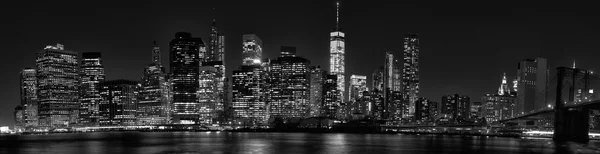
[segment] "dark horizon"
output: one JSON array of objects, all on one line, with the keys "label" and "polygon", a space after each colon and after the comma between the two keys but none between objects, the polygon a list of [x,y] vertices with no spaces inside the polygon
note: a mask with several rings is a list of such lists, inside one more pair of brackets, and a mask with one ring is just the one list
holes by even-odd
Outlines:
[{"label": "dark horizon", "polygon": [[[297,46],[297,54],[310,60],[313,64],[329,70],[329,32],[335,28],[335,10],[334,1],[300,1],[286,2],[266,0],[261,2],[228,1],[210,2],[182,1],[178,3],[152,2],[140,3],[134,2],[106,3],[73,1],[28,3],[16,2],[0,10],[3,15],[1,41],[8,55],[2,57],[0,67],[6,72],[0,77],[2,90],[0,106],[4,111],[0,112],[0,126],[13,124],[13,108],[20,103],[18,72],[25,67],[35,68],[35,54],[47,45],[64,44],[66,49],[78,52],[101,52],[108,80],[120,79],[139,80],[145,66],[151,63],[151,52],[153,41],[157,41],[161,48],[163,63],[168,70],[169,41],[174,38],[175,33],[182,31],[191,32],[194,37],[200,37],[207,43],[211,24],[214,15],[220,32],[225,33],[227,77],[241,65],[241,34],[254,33],[262,40],[265,48],[262,58],[274,58],[279,56],[280,46]],[[582,6],[555,4],[522,4],[520,8],[509,4],[483,5],[454,3],[448,4],[427,4],[417,3],[399,4],[395,2],[366,3],[346,0],[342,1],[340,27],[346,34],[346,78],[353,74],[366,75],[370,86],[372,72],[383,64],[385,51],[391,51],[400,57],[402,53],[402,36],[407,33],[418,33],[420,37],[420,69],[421,85],[420,96],[439,102],[442,95],[458,93],[470,96],[471,102],[478,101],[483,94],[497,91],[505,71],[510,82],[516,75],[517,63],[523,59],[539,57],[547,58],[551,76],[557,66],[570,66],[575,59],[579,68],[595,70],[600,62],[593,59],[597,54],[600,31],[595,29],[600,23],[595,19],[599,14]],[[216,16],[212,9],[216,7]]]}]

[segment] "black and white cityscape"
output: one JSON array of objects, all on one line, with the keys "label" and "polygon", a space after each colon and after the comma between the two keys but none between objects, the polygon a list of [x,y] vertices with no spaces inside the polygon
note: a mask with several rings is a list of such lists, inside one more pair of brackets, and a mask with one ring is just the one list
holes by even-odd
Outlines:
[{"label": "black and white cityscape", "polygon": [[[4,66],[21,69],[17,72],[5,72],[1,75],[20,81],[3,87],[2,91],[12,91],[19,100],[3,99],[0,123],[0,145],[0,153],[258,153],[477,153],[600,153],[600,95],[593,91],[600,88],[600,79],[594,72],[596,51],[570,52],[581,48],[570,48],[548,55],[543,46],[530,53],[506,51],[521,47],[520,42],[487,43],[483,40],[466,43],[502,45],[506,47],[488,46],[490,50],[470,55],[450,54],[457,46],[445,45],[446,51],[435,50],[431,33],[408,29],[405,33],[365,34],[356,30],[346,32],[345,27],[358,27],[362,21],[348,21],[364,11],[358,8],[363,1],[324,1],[292,2],[288,5],[265,1],[264,7],[292,7],[292,12],[319,15],[330,31],[314,36],[300,36],[300,38],[319,38],[322,43],[315,47],[306,47],[305,39],[295,40],[279,27],[272,30],[287,38],[278,38],[247,29],[258,26],[247,22],[231,26],[230,12],[220,10],[225,3],[203,11],[208,18],[191,19],[210,28],[197,29],[195,25],[168,32],[169,38],[147,38],[107,33],[105,37],[122,41],[130,39],[148,43],[131,43],[144,49],[130,57],[125,46],[122,53],[110,52],[111,56],[100,50],[80,48],[85,41],[77,41],[77,35],[69,36],[71,40],[53,39],[52,35],[39,35],[53,41],[46,44],[18,44],[22,46],[34,46],[35,50],[18,50],[30,56],[15,57],[24,64]],[[571,9],[549,13],[545,10],[511,7],[514,13],[533,11],[544,12],[543,18],[563,18]],[[380,35],[391,35],[394,48],[390,50],[377,43]],[[289,18],[261,19],[276,22],[310,21],[297,15]],[[110,74],[109,69],[118,69],[122,72],[138,72],[139,76],[122,77],[128,73]],[[500,5],[478,18],[502,16],[493,12],[504,8]],[[431,18],[460,17],[464,11],[451,15],[432,13]],[[140,57],[149,57],[142,60],[145,66],[130,70],[131,66]],[[310,5],[320,6],[320,12],[312,13],[310,9],[294,9]],[[353,44],[371,43],[369,50],[354,48]],[[541,33],[537,39],[563,39]],[[591,22],[587,26],[598,25],[582,15],[578,22]],[[222,27],[250,27],[243,30],[227,31]],[[470,84],[456,84],[455,78],[462,78]],[[112,57],[123,59],[120,63],[108,63]],[[581,53],[582,59],[571,58],[570,53]],[[562,46],[584,46],[588,43],[572,43]],[[443,68],[439,73],[428,73],[432,68]],[[388,16],[402,24],[412,22]],[[133,12],[128,20],[139,20]],[[463,74],[451,77],[447,71]],[[375,19],[360,18],[367,24]],[[289,29],[313,25],[305,23]],[[459,41],[472,36],[456,36]],[[540,45],[552,43],[530,40]],[[520,36],[512,35],[491,42]],[[255,4],[246,4],[250,12]],[[598,36],[596,32],[589,31],[588,35]],[[371,56],[359,57],[358,52]],[[244,10],[234,13],[244,16]],[[327,57],[314,56],[316,52]],[[491,37],[502,34],[496,31]]]}]

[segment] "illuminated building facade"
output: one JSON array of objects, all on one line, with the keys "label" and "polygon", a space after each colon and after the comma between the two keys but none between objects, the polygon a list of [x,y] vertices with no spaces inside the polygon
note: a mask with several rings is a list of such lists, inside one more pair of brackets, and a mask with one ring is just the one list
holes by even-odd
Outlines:
[{"label": "illuminated building facade", "polygon": [[447,95],[442,97],[441,108],[441,113],[454,120],[454,122],[461,123],[469,119],[470,117],[470,98],[467,96],[463,96],[456,94],[452,94],[454,95]]},{"label": "illuminated building facade", "polygon": [[209,61],[220,61],[224,62],[225,60],[225,37],[220,33],[218,31],[215,20],[213,18],[213,22],[211,27],[211,31],[209,35],[208,56],[209,54],[208,59],[212,59]]},{"label": "illuminated building facade", "polygon": [[403,65],[402,86],[402,91],[403,103],[408,105],[408,116],[414,115],[415,102],[418,98],[419,92],[419,38],[417,34],[406,34],[404,38],[404,54]]},{"label": "illuminated building facade", "polygon": [[145,67],[143,76],[140,83],[139,96],[138,108],[136,117],[138,121],[136,122],[140,125],[151,125],[164,124],[168,123],[168,117],[169,112],[168,111],[170,104],[168,97],[169,90],[167,80],[167,76],[161,62],[161,56],[160,47],[154,41],[154,45],[152,49],[152,63]]},{"label": "illuminated building facade", "polygon": [[24,109],[24,126],[28,128],[38,126],[38,107],[37,92],[38,88],[37,87],[37,83],[36,70],[32,68],[24,68],[20,73],[20,91],[21,105]]},{"label": "illuminated building facade", "polygon": [[101,99],[99,106],[100,113],[99,126],[122,126],[135,125],[137,124],[137,120],[136,116],[138,107],[138,82],[134,81],[124,80],[113,80],[109,81],[104,81],[99,84],[99,88]]},{"label": "illuminated building facade", "polygon": [[338,81],[337,83],[338,75],[328,74],[324,76],[324,80],[322,90],[323,94],[323,103],[322,116],[330,118],[335,118],[338,114],[338,110],[340,106],[340,94],[338,91],[339,86],[336,84],[340,83]]},{"label": "illuminated building facade", "polygon": [[238,70],[234,70],[232,76],[232,109],[234,118],[237,122],[242,124],[245,126],[258,126],[267,124],[267,120],[269,119],[267,105],[267,87],[266,78],[267,74],[265,66],[269,66],[268,62],[262,62],[262,42],[255,34],[245,34],[243,37],[243,60],[242,65]]},{"label": "illuminated building facade", "polygon": [[545,90],[548,83],[548,72],[547,60],[544,58],[537,58],[533,59],[526,59],[518,63],[517,70],[517,114],[526,114],[534,111],[538,109],[541,109],[547,106],[546,100],[547,94]]},{"label": "illuminated building facade", "polygon": [[340,102],[344,102],[345,80],[345,35],[339,28],[339,9],[340,5],[339,0],[336,4],[337,9],[336,24],[336,29],[330,33],[330,70],[331,74],[336,75],[337,79],[338,92],[340,93]]},{"label": "illuminated building facade", "polygon": [[178,32],[175,36],[176,38],[170,41],[170,65],[173,97],[172,98],[173,105],[172,112],[172,122],[176,124],[196,124],[199,120],[199,107],[197,94],[199,89],[199,69],[201,62],[206,53],[206,48],[204,43],[201,38],[193,38],[191,33],[183,32]]},{"label": "illuminated building facade", "polygon": [[349,97],[348,101],[355,101],[363,97],[364,92],[368,90],[367,85],[367,76],[359,75],[351,75],[350,80],[349,93]]},{"label": "illuminated building facade", "polygon": [[64,50],[64,45],[58,44],[55,46],[48,45],[41,51],[37,53],[36,65],[37,69],[38,94],[37,96],[39,103],[38,110],[39,126],[55,128],[66,127],[77,122],[79,107],[79,66],[78,53],[72,51]]},{"label": "illuminated building facade", "polygon": [[104,81],[105,77],[104,68],[102,64],[101,52],[86,52],[82,53],[81,68],[80,66],[81,71],[80,98],[79,119],[78,124],[85,126],[98,126],[99,112],[99,104],[101,98],[99,92],[99,83]]},{"label": "illuminated building facade", "polygon": [[243,35],[243,65],[249,66],[250,65],[259,65],[261,64],[262,52],[262,41],[254,34],[247,34]]},{"label": "illuminated building facade", "polygon": [[325,70],[322,69],[318,66],[314,67],[311,67],[310,72],[310,94],[309,101],[310,105],[309,110],[309,117],[318,117],[322,115],[323,103],[323,89],[324,79],[327,74]]},{"label": "illuminated building facade", "polygon": [[[225,61],[225,38],[222,34],[218,32],[215,20],[213,18],[213,22],[209,38],[208,57],[205,57],[202,61],[200,87],[199,97],[202,105],[200,110],[202,111],[201,120],[204,123],[214,123],[225,122],[223,119],[225,113],[226,89],[226,81],[225,74],[226,76]],[[205,93],[211,90],[213,94]]]},{"label": "illuminated building facade", "polygon": [[23,106],[21,105],[17,105],[15,108],[13,113],[15,125],[14,123],[14,130],[18,132],[25,130],[26,121],[25,114],[25,110]]},{"label": "illuminated building facade", "polygon": [[304,118],[309,116],[310,102],[309,104],[310,88],[310,74],[309,69],[310,61],[304,58],[296,56],[296,47],[281,46],[281,57],[270,61],[267,74],[268,90],[268,100],[270,118],[280,118],[284,120]]},{"label": "illuminated building facade", "polygon": [[496,94],[487,94],[482,97],[481,112],[480,116],[486,119],[486,122],[490,123],[494,123],[500,120],[507,119],[511,118],[516,115],[516,103],[515,105],[516,96],[506,93],[500,96],[497,92]]},{"label": "illuminated building facade", "polygon": [[217,92],[217,88],[216,75],[218,72],[216,68],[211,66],[201,66],[199,72],[200,72],[199,77],[199,89],[198,93],[199,103],[199,112],[200,114],[199,119],[199,123],[206,124],[212,124],[214,119],[217,117],[216,108],[217,110],[217,100],[219,100],[219,95]]},{"label": "illuminated building facade", "polygon": [[232,108],[234,113],[234,117],[238,122],[242,123],[246,126],[253,125],[262,125],[267,123],[268,117],[266,100],[265,95],[266,91],[265,84],[265,78],[266,74],[264,69],[259,65],[250,65],[248,66],[241,66],[239,70],[234,70],[232,76]]},{"label": "illuminated building facade", "polygon": [[415,120],[418,122],[433,122],[438,115],[438,103],[432,101],[422,97],[416,101]]}]

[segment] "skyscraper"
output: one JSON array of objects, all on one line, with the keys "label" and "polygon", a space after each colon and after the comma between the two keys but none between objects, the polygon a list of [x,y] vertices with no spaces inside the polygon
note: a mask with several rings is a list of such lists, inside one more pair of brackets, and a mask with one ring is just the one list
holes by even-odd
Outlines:
[{"label": "skyscraper", "polygon": [[337,84],[340,82],[337,82],[338,76],[336,75],[328,74],[324,76],[323,88],[322,89],[323,95],[323,103],[322,116],[330,118],[335,118],[338,114],[338,110],[340,107],[340,94],[338,91],[339,86]]},{"label": "skyscraper", "polygon": [[261,40],[254,34],[244,34],[243,37],[243,65],[259,65],[261,64],[262,52],[262,40]]},{"label": "skyscraper", "polygon": [[282,118],[283,120],[305,118],[309,116],[309,98],[310,94],[309,69],[310,61],[304,58],[295,55],[296,49],[295,47],[281,46],[281,57],[270,61],[270,65],[268,66],[267,79],[269,96],[267,101],[269,105],[269,113],[271,118]]},{"label": "skyscraper", "polygon": [[355,101],[359,99],[363,96],[364,91],[366,91],[368,90],[367,85],[367,76],[359,75],[353,75],[350,77],[349,96],[348,102],[349,101]]},{"label": "skyscraper", "polygon": [[167,76],[164,67],[162,66],[161,57],[160,47],[154,42],[152,49],[152,63],[145,67],[143,76],[140,83],[138,107],[136,117],[138,121],[136,122],[140,125],[147,125],[166,124],[168,121],[168,109],[170,105],[168,98],[168,93],[169,89],[167,83]]},{"label": "skyscraper", "polygon": [[36,70],[32,68],[26,68],[21,71],[20,76],[20,86],[21,104],[24,108],[24,127],[34,127],[38,126],[38,107],[37,92],[38,88],[37,87],[37,83]]},{"label": "skyscraper", "polygon": [[55,128],[60,127],[65,127],[76,122],[77,121],[79,105],[79,68],[78,55],[76,52],[65,50],[63,45],[58,44],[55,46],[48,45],[41,51],[37,53],[36,65],[37,69],[38,93],[39,109],[38,107],[39,125],[45,127],[51,127]]},{"label": "skyscraper", "polygon": [[172,117],[173,123],[180,124],[194,124],[198,123],[199,117],[199,107],[197,95],[199,88],[199,66],[201,65],[201,61],[206,55],[206,48],[204,43],[201,38],[193,38],[191,33],[183,32],[178,32],[175,36],[176,38],[170,41],[170,62],[172,82],[173,102],[173,115]]},{"label": "skyscraper", "polygon": [[338,0],[336,3],[336,27],[334,31],[330,33],[330,73],[337,76],[337,81],[338,91],[340,95],[341,102],[344,102],[345,94],[344,95],[345,87],[345,35],[339,27],[339,11],[340,3]]},{"label": "skyscraper", "polygon": [[403,64],[402,87],[403,85],[402,92],[402,96],[405,104],[408,104],[409,108],[409,116],[414,115],[415,102],[418,98],[419,92],[419,38],[417,34],[406,34],[404,38],[404,57]]},{"label": "skyscraper", "polygon": [[[205,107],[209,106],[213,108],[207,109],[200,109],[205,113],[203,118],[205,122],[212,123],[225,122],[223,118],[218,119],[218,117],[224,117],[225,111],[224,104],[227,96],[225,87],[226,81],[225,77],[226,73],[225,62],[225,54],[224,37],[217,29],[216,22],[214,18],[209,38],[209,57],[205,58],[202,63],[201,71],[201,90],[200,94],[202,94],[201,98],[203,102],[210,102],[210,105],[205,103]],[[213,93],[212,94],[206,93],[210,88]]]},{"label": "skyscraper", "polygon": [[81,70],[80,102],[79,119],[78,123],[85,126],[97,126],[99,117],[99,105],[101,97],[100,96],[98,87],[100,82],[104,81],[105,77],[104,68],[102,64],[101,52],[86,52],[82,53]]},{"label": "skyscraper", "polygon": [[517,70],[517,78],[518,82],[517,87],[517,114],[526,114],[535,110],[543,108],[547,106],[546,102],[547,92],[546,87],[548,83],[548,71],[547,60],[544,58],[538,58],[534,59],[526,59],[518,63]]},{"label": "skyscraper", "polygon": [[261,60],[262,52],[262,42],[255,34],[245,34],[243,37],[243,60],[242,65],[238,70],[234,70],[232,76],[232,108],[234,113],[234,117],[238,123],[241,123],[246,126],[255,125],[265,125],[268,119],[266,99],[266,71],[264,65],[268,66],[268,62],[264,62]]},{"label": "skyscraper", "polygon": [[438,113],[438,103],[436,102],[434,102],[425,98],[422,97],[418,99],[415,105],[416,106],[415,115],[415,120],[419,122],[433,122],[435,119]]},{"label": "skyscraper", "polygon": [[253,125],[259,125],[266,124],[267,120],[268,120],[267,107],[265,95],[266,91],[265,84],[265,70],[259,65],[242,65],[238,70],[234,70],[232,76],[232,108],[234,113],[234,117],[238,122],[242,123],[246,126]]},{"label": "skyscraper", "polygon": [[322,112],[321,112],[323,104],[323,89],[324,79],[327,74],[325,70],[322,69],[318,66],[314,67],[311,67],[310,72],[310,95],[309,100],[310,104],[309,111],[309,116],[312,117],[318,117],[322,115]]},{"label": "skyscraper", "polygon": [[132,125],[136,125],[137,120],[136,116],[137,112],[138,98],[138,83],[134,81],[124,80],[112,80],[110,81],[104,81],[99,84],[99,90],[101,98],[102,98],[99,107],[100,114],[99,125],[102,126]]},{"label": "skyscraper", "polygon": [[470,118],[470,98],[467,96],[463,96],[456,94],[452,94],[454,95],[447,95],[442,97],[441,112],[443,114],[450,117],[456,122],[461,123]]}]

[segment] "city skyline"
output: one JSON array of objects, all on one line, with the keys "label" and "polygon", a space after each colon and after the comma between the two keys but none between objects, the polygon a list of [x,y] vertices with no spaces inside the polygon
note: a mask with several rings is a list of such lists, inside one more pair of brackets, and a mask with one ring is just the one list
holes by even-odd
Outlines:
[{"label": "city skyline", "polygon": [[[403,28],[402,32],[388,33],[379,33],[375,36],[398,38],[383,42],[375,41],[366,44],[370,47],[361,47],[352,43],[359,44],[366,39],[360,36],[370,36],[359,30],[369,26],[361,25],[357,26],[352,24],[366,19],[342,13],[344,31],[349,35],[346,39],[347,45],[347,63],[345,77],[349,78],[350,74],[369,74],[381,65],[381,60],[385,51],[392,51],[397,55],[402,52],[401,48],[391,48],[395,42],[400,41],[403,34],[410,32],[419,33],[421,40],[421,85],[420,95],[433,101],[440,102],[439,98],[443,95],[457,93],[477,98],[485,93],[492,92],[497,86],[497,76],[503,72],[508,72],[507,76],[511,81],[515,76],[516,63],[527,58],[543,57],[548,59],[550,74],[553,74],[555,67],[568,65],[573,59],[577,59],[579,67],[593,69],[595,62],[587,58],[585,53],[577,52],[578,47],[570,48],[563,47],[563,51],[574,51],[581,56],[571,57],[550,56],[546,54],[518,53],[524,49],[517,49],[508,52],[506,57],[502,60],[495,61],[496,57],[489,56],[485,58],[484,54],[497,52],[481,52],[473,51],[471,57],[462,59],[460,49],[450,43],[452,38],[448,37],[444,40],[442,34],[428,33],[427,29],[409,28]],[[8,72],[2,78],[4,87],[2,97],[7,98],[0,103],[3,108],[12,108],[19,103],[17,87],[19,82],[8,82],[18,80],[18,73],[22,68],[34,67],[35,59],[31,55],[37,53],[44,45],[60,43],[65,45],[67,50],[75,51],[79,53],[88,52],[101,52],[106,71],[106,78],[111,80],[122,79],[139,80],[143,74],[143,69],[148,63],[152,41],[156,39],[161,48],[168,49],[168,42],[178,30],[173,29],[182,29],[202,38],[207,41],[210,28],[212,17],[209,9],[200,13],[206,13],[207,18],[198,18],[190,25],[171,23],[171,26],[183,26],[167,30],[159,28],[151,29],[146,29],[149,34],[155,31],[166,31],[168,38],[155,33],[153,38],[133,37],[138,40],[124,48],[122,43],[118,40],[113,42],[100,39],[78,38],[76,33],[86,31],[81,29],[63,34],[59,27],[57,32],[43,32],[49,35],[40,40],[35,40],[9,49],[15,53],[15,59],[23,62],[16,62],[12,60],[3,60],[3,66]],[[309,37],[319,39],[303,42],[318,42],[301,45],[303,41],[289,40],[295,36],[283,36],[257,30],[253,32],[262,38],[265,43],[263,58],[273,58],[278,57],[279,47],[283,45],[298,46],[298,55],[305,57],[326,70],[329,62],[318,57],[328,57],[327,34],[330,30],[333,20],[328,17],[316,17],[325,20],[314,22],[314,26],[318,26],[317,30],[311,32]],[[217,15],[221,31],[225,33],[228,40],[226,58],[228,62],[227,68],[237,68],[240,64],[241,47],[239,42],[242,34],[232,28],[237,26],[235,19]],[[1,112],[0,117],[0,125],[8,125],[12,124],[11,112]],[[319,12],[326,14],[332,14],[332,2],[318,2],[323,5]],[[452,64],[444,63],[444,59],[449,57],[457,58],[465,63]],[[342,8],[348,10],[359,5],[349,1],[343,1]],[[224,7],[216,7],[216,13],[222,12],[230,8]],[[120,35],[109,33],[99,37],[120,37]],[[537,48],[540,53],[545,46],[529,46],[524,48]],[[502,43],[479,42],[493,47]],[[264,27],[265,23],[257,23],[249,26]],[[168,50],[163,50],[163,59],[167,58]],[[277,32],[285,32],[289,30],[279,28]],[[88,46],[90,41],[98,44]],[[444,50],[457,51],[450,54]],[[474,63],[481,66],[466,66]],[[513,45],[505,48],[519,48]],[[131,58],[130,54],[141,56]],[[169,68],[168,64],[164,59],[165,67]],[[359,64],[356,60],[366,60]],[[468,71],[459,70],[455,68],[463,68]],[[441,85],[441,89],[433,89]],[[450,72],[451,67],[456,72]],[[298,30],[291,33],[298,34]],[[555,51],[559,49],[552,49],[548,51]],[[230,69],[226,73],[230,76]],[[441,78],[442,75],[450,76]],[[442,48],[450,46],[450,49]],[[101,45],[110,47],[99,47]],[[512,40],[503,40],[507,42]]]}]

